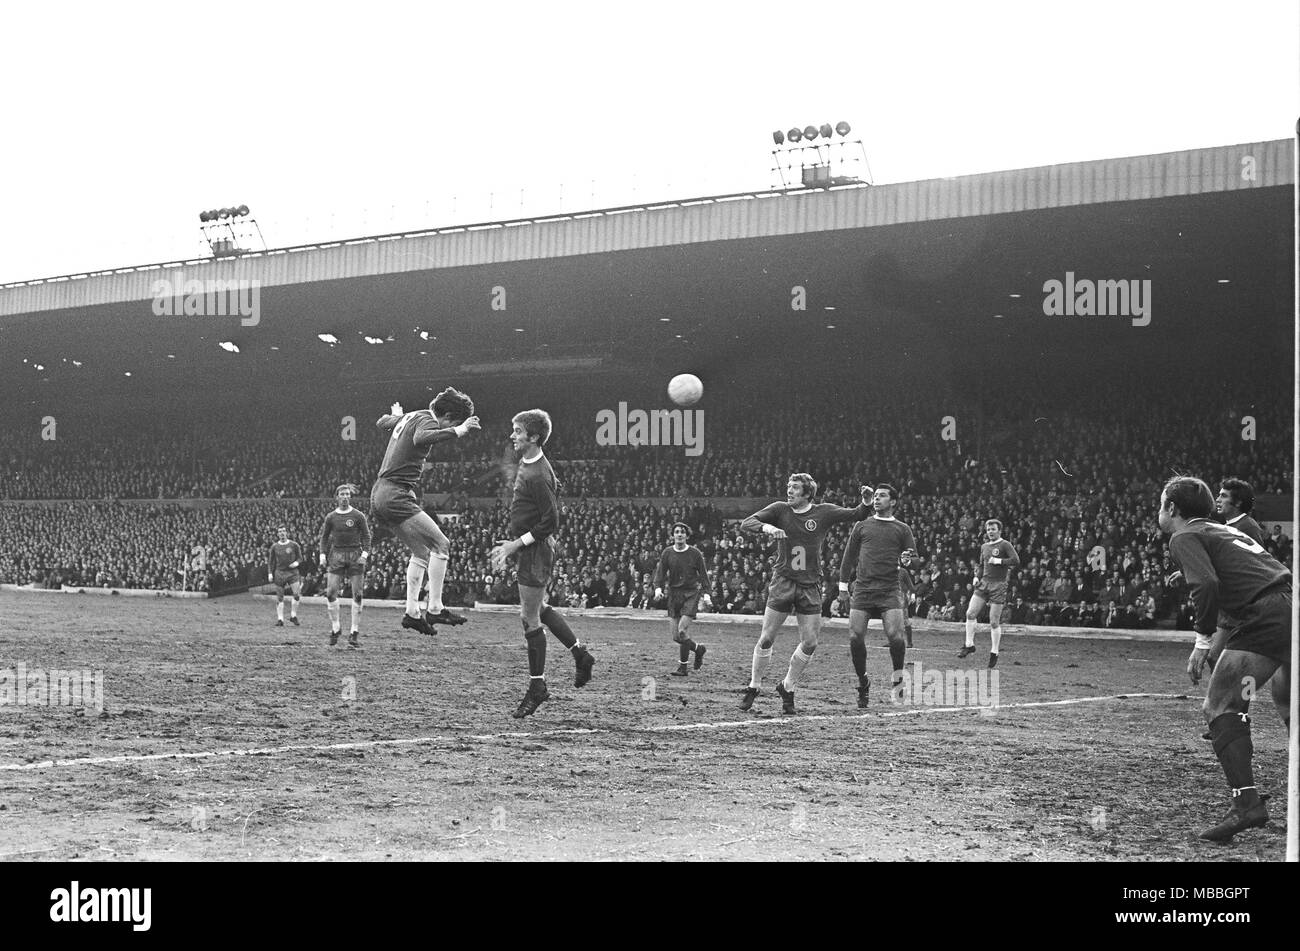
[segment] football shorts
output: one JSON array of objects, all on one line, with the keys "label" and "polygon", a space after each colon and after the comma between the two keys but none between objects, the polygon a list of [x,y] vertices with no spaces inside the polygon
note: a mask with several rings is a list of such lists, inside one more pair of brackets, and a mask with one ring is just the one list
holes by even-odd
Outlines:
[{"label": "football shorts", "polygon": [[988,604],[1006,604],[1008,585],[1006,580],[990,582],[982,579],[974,588],[974,594],[982,596]]},{"label": "football shorts", "polygon": [[874,586],[854,584],[850,601],[850,610],[869,612],[868,617],[875,616],[882,618],[886,610],[903,610],[903,602],[901,589],[897,584],[890,586]]},{"label": "football shorts", "polygon": [[821,615],[822,591],[820,583],[801,584],[785,577],[775,576],[770,584],[766,606],[781,613],[795,613],[801,615]]},{"label": "football shorts", "polygon": [[283,569],[275,571],[273,583],[277,588],[283,588],[288,587],[301,581],[300,573],[295,569]]},{"label": "football shorts", "polygon": [[1265,656],[1284,664],[1290,664],[1291,623],[1293,607],[1291,585],[1287,583],[1265,591],[1239,612],[1239,624],[1229,633],[1224,649],[1247,651]]},{"label": "football shorts", "polygon": [[361,549],[333,549],[328,557],[327,570],[329,574],[346,575],[350,577],[359,577],[365,575],[365,564],[360,560]]},{"label": "football shorts", "polygon": [[556,541],[553,535],[518,549],[516,566],[519,585],[530,587],[545,587],[551,579],[554,562]]},{"label": "football shorts", "polygon": [[379,479],[373,486],[371,496],[371,518],[380,525],[391,528],[398,526],[410,518],[423,512],[414,488],[395,483],[385,479]]},{"label": "football shorts", "polygon": [[668,618],[677,619],[683,616],[694,619],[697,614],[699,597],[700,593],[698,589],[669,589],[667,601]]}]

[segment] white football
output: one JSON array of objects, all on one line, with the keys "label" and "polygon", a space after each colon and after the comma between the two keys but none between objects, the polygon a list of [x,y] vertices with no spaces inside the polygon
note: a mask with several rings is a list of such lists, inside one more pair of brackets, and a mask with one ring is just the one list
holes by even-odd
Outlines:
[{"label": "white football", "polygon": [[667,391],[670,399],[679,406],[689,406],[698,402],[703,394],[703,385],[700,379],[692,374],[679,374],[670,380]]}]

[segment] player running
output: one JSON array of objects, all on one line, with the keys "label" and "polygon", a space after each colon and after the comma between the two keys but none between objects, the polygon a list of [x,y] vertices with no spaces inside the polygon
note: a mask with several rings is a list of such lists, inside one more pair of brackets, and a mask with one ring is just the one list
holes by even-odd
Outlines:
[{"label": "player running", "polygon": [[1211,674],[1203,709],[1214,748],[1232,792],[1230,811],[1220,823],[1202,832],[1201,838],[1224,842],[1245,829],[1262,826],[1269,820],[1266,805],[1253,782],[1253,747],[1243,683],[1265,684],[1273,677],[1272,695],[1279,714],[1289,730],[1289,663],[1292,604],[1292,574],[1257,542],[1234,527],[1209,521],[1215,502],[1206,483],[1191,477],[1176,477],[1165,484],[1160,498],[1159,528],[1170,535],[1169,554],[1186,578],[1196,609],[1196,643],[1186,667],[1192,684],[1200,681],[1221,609],[1238,622],[1228,634],[1225,647]]},{"label": "player running", "polygon": [[[371,514],[377,526],[389,527],[411,551],[406,573],[406,607],[401,626],[429,635],[437,634],[434,624],[464,624],[466,619],[447,610],[442,602],[442,591],[447,569],[450,545],[437,520],[425,512],[419,503],[418,488],[422,465],[431,447],[439,442],[462,437],[481,427],[472,401],[464,392],[448,387],[435,397],[428,409],[404,413],[400,403],[393,404],[391,414],[380,417],[376,425],[391,434],[379,474],[371,492]],[[429,614],[422,615],[418,604],[426,569],[429,576]]]},{"label": "player running", "polygon": [[708,573],[702,552],[688,542],[690,530],[686,523],[678,522],[671,527],[672,545],[664,549],[654,575],[655,599],[663,598],[665,585],[668,589],[667,610],[671,638],[679,645],[679,665],[672,675],[682,677],[689,675],[687,663],[694,652],[694,669],[700,670],[707,648],[687,636],[687,631],[697,614],[700,591],[709,587]]},{"label": "player running", "polygon": [[839,587],[841,600],[849,598],[850,580],[855,579],[850,602],[850,651],[853,668],[858,678],[858,706],[865,709],[869,703],[870,679],[866,671],[866,635],[870,618],[878,615],[882,621],[893,667],[892,683],[896,685],[901,681],[904,670],[906,652],[903,596],[898,573],[900,563],[905,568],[914,562],[920,563],[911,529],[893,516],[899,493],[892,485],[882,484],[874,489],[871,504],[873,513],[856,524],[851,532],[841,561]]},{"label": "player running", "polygon": [[591,680],[595,659],[578,641],[561,614],[544,602],[545,590],[551,578],[558,526],[557,478],[542,449],[552,433],[552,422],[548,413],[538,408],[518,413],[512,420],[511,444],[520,457],[514,484],[510,515],[510,529],[513,539],[499,541],[490,554],[494,573],[504,574],[508,559],[517,554],[517,576],[530,677],[529,688],[512,716],[519,720],[535,712],[549,696],[545,681],[546,642],[543,624],[572,652],[575,662],[575,687],[581,688]]},{"label": "player running", "polygon": [[771,660],[774,643],[779,630],[791,612],[796,613],[800,642],[791,657],[787,674],[776,686],[784,714],[795,714],[794,691],[816,648],[821,624],[820,548],[832,525],[863,518],[870,512],[865,497],[873,491],[869,486],[861,486],[864,501],[854,509],[813,502],[819,486],[809,473],[794,473],[788,479],[786,501],[772,503],[742,521],[740,530],[750,534],[761,532],[778,540],[778,549],[765,609],[762,632],[753,652],[751,678],[740,705],[743,712],[751,709]]},{"label": "player running", "polygon": [[290,588],[292,593],[292,601],[290,609],[290,622],[296,626],[300,626],[297,613],[301,597],[301,578],[299,570],[302,558],[301,548],[298,543],[289,539],[287,527],[281,527],[277,530],[278,540],[269,546],[268,565],[268,582],[276,586],[277,598],[277,616],[276,627],[284,627],[284,597],[286,588]]},{"label": "player running", "polygon": [[358,488],[349,484],[342,484],[336,490],[337,508],[329,513],[323,522],[318,546],[320,566],[327,569],[328,577],[326,594],[328,615],[331,623],[330,646],[336,646],[341,633],[339,597],[346,574],[351,586],[352,602],[350,633],[347,646],[352,650],[359,649],[359,623],[363,605],[364,577],[372,539],[369,523],[364,513],[351,507],[351,498]]},{"label": "player running", "polygon": [[996,668],[1002,634],[1001,619],[1006,602],[1010,569],[1020,566],[1019,557],[1013,546],[1002,537],[1002,523],[996,517],[985,521],[986,542],[980,546],[980,570],[965,618],[965,643],[956,656],[963,658],[975,652],[975,632],[979,615],[987,602],[990,612],[991,644],[988,669]]}]

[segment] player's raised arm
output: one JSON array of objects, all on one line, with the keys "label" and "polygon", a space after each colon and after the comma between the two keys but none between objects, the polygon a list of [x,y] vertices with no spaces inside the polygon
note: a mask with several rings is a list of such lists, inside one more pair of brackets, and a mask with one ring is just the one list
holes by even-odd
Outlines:
[{"label": "player's raised arm", "polygon": [[1180,566],[1190,590],[1191,597],[1196,606],[1196,616],[1193,627],[1196,632],[1206,638],[1211,637],[1216,630],[1219,613],[1219,580],[1208,553],[1201,540],[1201,536],[1190,531],[1172,536],[1169,545],[1170,553]]},{"label": "player's raised arm", "polygon": [[749,534],[756,534],[762,532],[775,535],[779,533],[782,537],[785,533],[775,525],[780,511],[781,502],[773,502],[757,512],[745,518],[739,526],[740,531]]},{"label": "player's raised arm", "polygon": [[1018,568],[1020,565],[1020,559],[1014,547],[1007,543],[1003,549],[1003,554],[996,559],[990,559],[990,563],[1004,565],[1010,568]]},{"label": "player's raised arm", "polygon": [[860,485],[861,500],[857,507],[849,508],[836,506],[831,508],[825,517],[830,523],[855,522],[871,516],[873,510],[871,498],[874,493],[874,488],[868,485]]},{"label": "player's raised arm", "polygon": [[462,423],[452,427],[443,427],[432,417],[420,423],[414,431],[412,439],[414,445],[421,448],[450,439],[462,437],[472,430],[478,430],[480,426],[477,416],[471,416]]}]

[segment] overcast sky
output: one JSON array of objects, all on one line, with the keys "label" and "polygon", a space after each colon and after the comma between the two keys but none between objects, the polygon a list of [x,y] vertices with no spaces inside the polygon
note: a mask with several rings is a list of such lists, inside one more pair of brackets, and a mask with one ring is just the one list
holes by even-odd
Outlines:
[{"label": "overcast sky", "polygon": [[199,210],[246,202],[271,246],[423,227],[772,187],[772,130],[847,120],[864,140],[876,184],[1288,137],[1300,112],[1300,12],[1287,0],[1232,5],[1216,0],[1050,3],[696,2],[619,3],[289,4],[237,2],[6,6],[0,17],[4,119],[0,164],[6,196],[0,239],[0,282],[199,255]]}]

